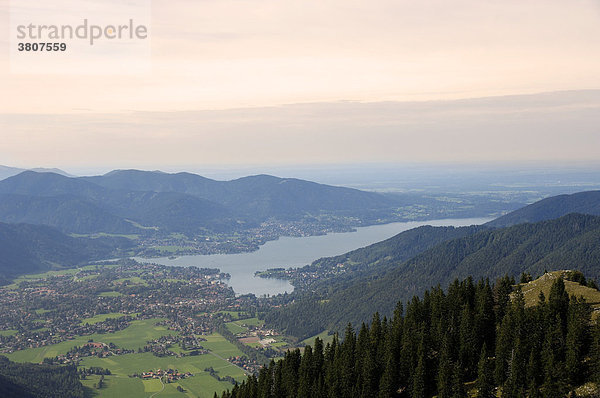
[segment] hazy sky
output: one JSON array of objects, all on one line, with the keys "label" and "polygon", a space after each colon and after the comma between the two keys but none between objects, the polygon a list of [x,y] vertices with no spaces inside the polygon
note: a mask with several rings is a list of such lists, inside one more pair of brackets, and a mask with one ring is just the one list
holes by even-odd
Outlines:
[{"label": "hazy sky", "polygon": [[[9,72],[9,29],[3,29],[0,38],[0,163],[19,166],[80,167],[93,166],[140,167],[215,164],[396,162],[556,160],[600,160],[600,95],[594,91],[528,97],[452,102],[438,101],[559,91],[600,89],[600,1],[578,0],[426,0],[422,1],[386,0],[153,0],[151,11],[152,71],[138,75],[23,75]],[[0,27],[9,26],[9,1],[0,0]]]}]

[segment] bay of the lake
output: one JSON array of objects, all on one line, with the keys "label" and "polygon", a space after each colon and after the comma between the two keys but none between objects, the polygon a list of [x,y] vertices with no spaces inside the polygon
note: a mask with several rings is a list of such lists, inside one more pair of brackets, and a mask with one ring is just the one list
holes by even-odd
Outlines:
[{"label": "bay of the lake", "polygon": [[340,233],[331,233],[326,235],[303,237],[282,237],[277,240],[267,242],[254,252],[234,254],[194,255],[171,258],[165,257],[148,259],[142,258],[136,258],[136,260],[172,266],[196,266],[202,268],[218,268],[223,272],[228,273],[232,276],[227,282],[234,290],[237,295],[242,294],[253,293],[257,296],[270,295],[293,291],[293,287],[287,280],[258,278],[254,276],[254,272],[279,267],[287,268],[304,266],[320,258],[334,256],[384,240],[404,231],[424,225],[441,226],[459,226],[478,225],[490,221],[490,218],[468,218],[466,219],[449,219],[407,222],[400,222],[356,228],[356,232]]}]

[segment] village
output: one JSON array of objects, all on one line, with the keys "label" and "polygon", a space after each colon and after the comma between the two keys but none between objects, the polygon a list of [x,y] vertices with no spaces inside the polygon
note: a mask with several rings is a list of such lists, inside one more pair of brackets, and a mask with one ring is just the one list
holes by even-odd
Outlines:
[{"label": "village", "polygon": [[182,373],[175,369],[168,369],[164,370],[160,369],[149,371],[131,375],[131,377],[138,377],[144,380],[153,379],[163,379],[167,382],[173,382],[185,378],[195,376],[189,372]]},{"label": "village", "polygon": [[[26,275],[15,280],[13,284],[0,287],[0,354],[17,355],[21,352],[33,352],[56,346],[67,347],[57,355],[40,357],[39,361],[48,364],[74,365],[85,368],[85,364],[100,360],[150,354],[157,359],[170,357],[185,363],[212,354],[204,345],[208,337],[218,333],[237,348],[242,355],[225,355],[221,358],[247,374],[257,374],[261,367],[271,359],[283,356],[288,344],[277,331],[265,327],[255,315],[273,305],[270,301],[250,295],[236,297],[232,289],[222,282],[224,275],[217,270],[192,267],[170,267],[153,264],[142,264],[129,260],[117,262],[91,265],[72,270],[54,271],[38,275]],[[157,378],[169,382],[193,376],[192,373],[163,368],[131,374],[144,380]],[[223,375],[209,366],[205,371],[220,382],[236,383],[229,375]],[[96,372],[111,372],[99,361],[100,366]],[[150,335],[157,335],[151,338],[143,338]]]}]

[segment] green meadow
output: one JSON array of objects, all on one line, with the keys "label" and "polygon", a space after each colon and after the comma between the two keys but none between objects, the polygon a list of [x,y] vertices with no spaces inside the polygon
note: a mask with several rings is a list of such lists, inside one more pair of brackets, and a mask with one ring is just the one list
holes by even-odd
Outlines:
[{"label": "green meadow", "polygon": [[[211,353],[195,356],[187,356],[179,358],[171,356],[165,357],[157,357],[150,353],[137,353],[105,358],[89,357],[83,359],[80,365],[87,367],[96,366],[110,369],[113,375],[105,377],[105,388],[92,390],[99,397],[148,397],[152,394],[158,392],[157,397],[181,396],[212,398],[215,391],[220,392],[233,387],[231,383],[217,380],[203,369],[211,367],[217,372],[220,377],[230,376],[241,382],[247,377],[241,369],[221,358],[242,354],[239,350],[217,333],[201,337],[208,340],[200,343],[211,351]],[[164,385],[165,389],[161,392],[162,386],[158,380],[149,380],[143,381],[138,378],[131,378],[130,375],[146,371],[169,368],[177,369],[181,372],[190,372],[195,376]],[[86,386],[92,387],[99,379],[94,376],[84,382]],[[177,386],[184,388],[185,394],[176,390]]]},{"label": "green meadow", "polygon": [[317,337],[324,341],[324,345],[333,341],[333,335],[330,335],[328,330],[325,330],[325,331],[301,341],[301,343],[305,343],[303,344],[308,345],[314,346],[314,342]]},{"label": "green meadow", "polygon": [[9,359],[19,362],[29,362],[40,363],[45,357],[54,357],[68,352],[72,347],[84,344],[90,340],[97,342],[109,343],[113,343],[119,347],[136,350],[145,345],[148,340],[156,339],[164,335],[176,334],[176,332],[167,330],[164,326],[156,326],[154,324],[164,319],[156,318],[153,319],[133,321],[129,327],[123,330],[107,334],[95,334],[87,336],[79,336],[72,340],[68,340],[57,344],[36,348],[18,351],[6,355]]},{"label": "green meadow", "polygon": [[[146,398],[156,393],[156,397],[200,397],[212,398],[215,391],[219,393],[232,387],[231,383],[217,380],[204,370],[209,367],[215,369],[220,377],[230,376],[241,382],[246,378],[243,370],[225,360],[231,356],[242,356],[242,352],[217,332],[210,335],[197,336],[207,340],[199,343],[211,353],[194,356],[186,356],[179,358],[173,356],[157,357],[150,353],[136,353],[105,358],[87,357],[81,361],[80,366],[88,367],[95,366],[110,369],[112,375],[105,376],[103,389],[96,389],[100,376],[90,376],[81,382],[90,389],[92,397],[117,397]],[[88,336],[80,336],[72,340],[49,346],[19,351],[5,355],[14,361],[39,363],[46,357],[53,357],[65,353],[74,346],[84,344],[90,340],[97,342],[113,343],[120,347],[137,350],[149,341],[165,335],[178,333],[155,324],[163,319],[153,319],[133,321],[129,327],[124,330],[108,334],[96,334]],[[159,380],[143,380],[129,377],[134,373],[167,368],[177,369],[182,372],[191,372],[195,376],[165,385],[164,390]],[[105,319],[124,314],[112,313],[87,319],[99,322],[101,317]],[[176,389],[179,385],[185,390],[183,394]],[[179,347],[173,347],[174,352],[183,352]],[[2,331],[1,334],[11,334],[15,331]]]},{"label": "green meadow", "polygon": [[225,324],[226,328],[233,334],[235,335],[236,334],[246,332],[248,329],[245,327],[241,326],[236,322],[230,322]]},{"label": "green meadow", "polygon": [[262,321],[255,317],[255,318],[240,319],[230,322],[226,323],[225,325],[230,332],[234,334],[241,333],[248,331],[248,326],[259,326],[263,325],[264,321]]},{"label": "green meadow", "polygon": [[118,313],[108,313],[106,314],[99,314],[93,317],[87,318],[84,319],[79,322],[82,324],[90,324],[90,325],[102,322],[110,318],[120,318],[127,315],[128,314]]},{"label": "green meadow", "polygon": [[148,286],[147,282],[138,276],[130,276],[132,277],[128,277],[117,279],[115,279],[111,284],[115,285],[126,282],[131,285],[141,285]]},{"label": "green meadow", "polygon": [[99,296],[104,297],[115,297],[122,296],[123,294],[119,292],[115,291],[109,291],[105,292],[101,292],[99,295]]}]

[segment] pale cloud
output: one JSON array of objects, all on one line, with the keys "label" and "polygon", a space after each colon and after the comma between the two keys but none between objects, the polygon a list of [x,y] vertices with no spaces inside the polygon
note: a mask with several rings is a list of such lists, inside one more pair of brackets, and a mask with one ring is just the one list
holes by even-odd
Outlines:
[{"label": "pale cloud", "polygon": [[54,115],[2,114],[0,128],[4,135],[0,158],[17,159],[16,166],[39,165],[61,167],[66,169],[100,167],[170,168],[189,165],[302,164],[385,162],[519,162],[535,160],[545,162],[574,161],[597,161],[600,157],[600,90],[447,101],[361,103],[357,102],[311,103],[272,107],[180,112],[143,112]]}]

